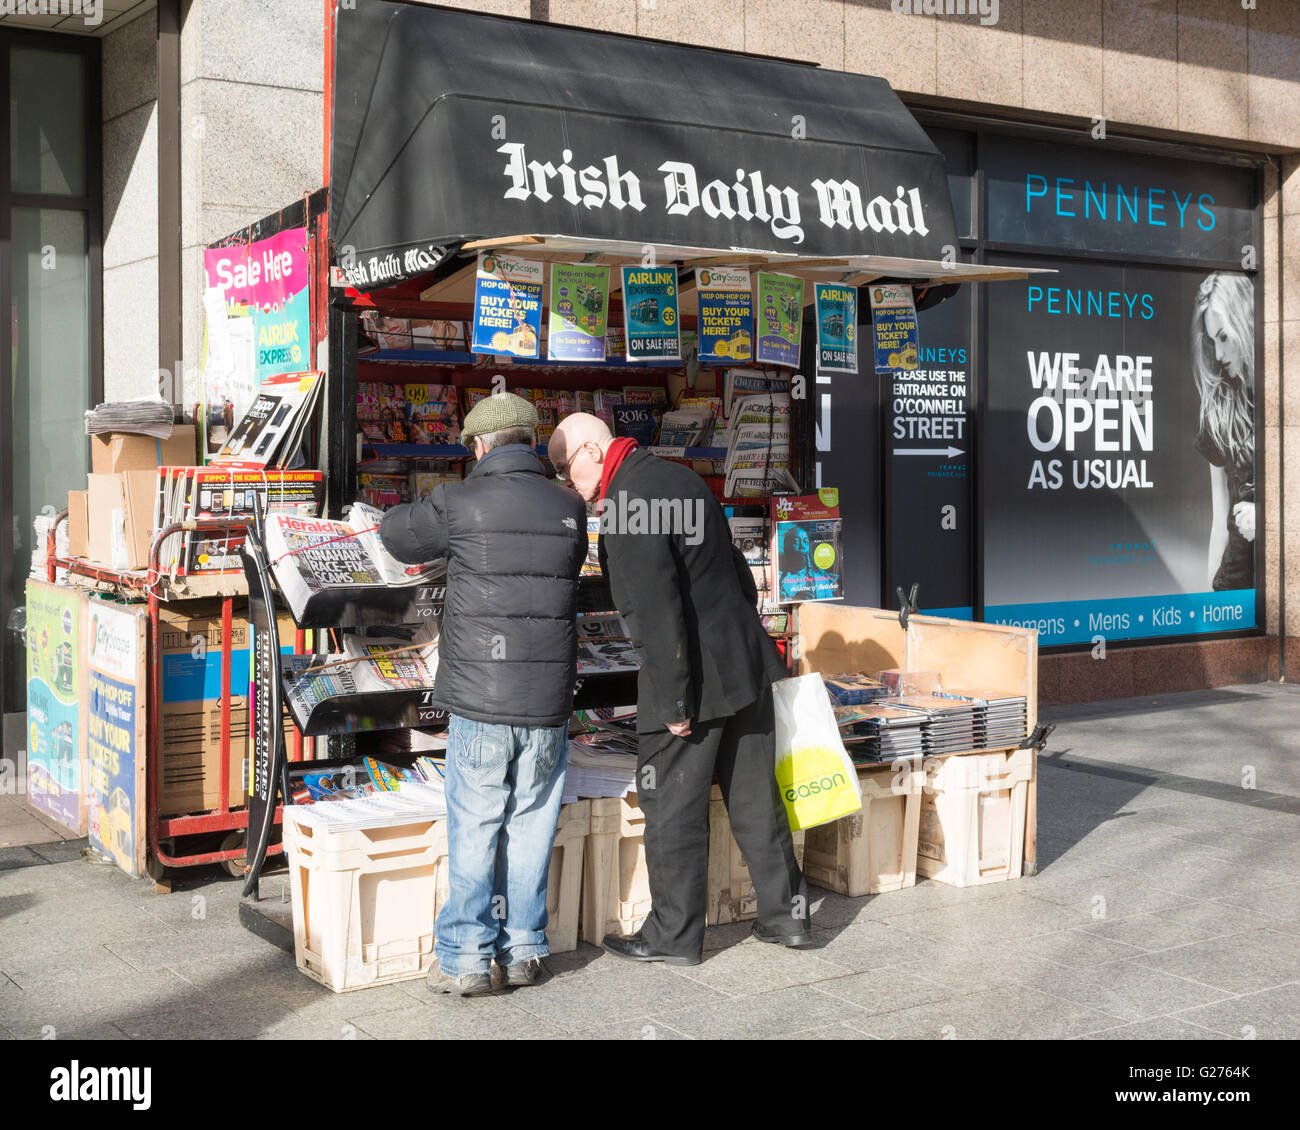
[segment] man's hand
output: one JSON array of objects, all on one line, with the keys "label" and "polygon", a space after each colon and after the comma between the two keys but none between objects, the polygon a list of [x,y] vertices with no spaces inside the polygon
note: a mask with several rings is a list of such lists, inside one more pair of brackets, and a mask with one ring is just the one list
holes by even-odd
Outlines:
[{"label": "man's hand", "polygon": [[691,720],[687,720],[679,723],[671,723],[667,724],[667,728],[674,736],[683,737],[688,736],[691,732]]}]

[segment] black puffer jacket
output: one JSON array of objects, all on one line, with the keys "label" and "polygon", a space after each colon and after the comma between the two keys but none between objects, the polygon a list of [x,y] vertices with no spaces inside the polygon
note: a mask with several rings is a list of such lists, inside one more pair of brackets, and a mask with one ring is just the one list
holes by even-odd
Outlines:
[{"label": "black puffer jacket", "polygon": [[386,514],[380,532],[383,543],[400,562],[421,563],[447,557],[447,590],[439,644],[439,662],[434,691],[437,704],[463,717],[490,723],[521,726],[555,726],[567,721],[572,709],[576,659],[575,611],[578,574],[586,552],[585,507],[575,494],[546,479],[538,458],[525,446],[514,445],[490,451],[461,483],[439,485],[426,500],[397,507]]}]

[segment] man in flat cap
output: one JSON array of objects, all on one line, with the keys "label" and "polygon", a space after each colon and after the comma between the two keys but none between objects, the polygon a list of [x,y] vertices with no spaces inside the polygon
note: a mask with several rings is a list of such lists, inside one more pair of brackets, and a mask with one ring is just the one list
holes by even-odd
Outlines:
[{"label": "man in flat cap", "polygon": [[587,549],[584,504],[570,491],[548,480],[535,453],[537,414],[531,402],[502,391],[482,399],[465,417],[461,438],[478,460],[463,482],[439,485],[425,500],[391,509],[381,525],[381,541],[400,562],[419,564],[447,557],[446,592],[433,699],[450,713],[446,766],[450,892],[435,925],[437,968],[430,974],[430,989],[473,997],[491,991],[494,960],[509,986],[534,984],[548,949],[546,891],[566,768],[567,732],[575,683],[577,578]]}]

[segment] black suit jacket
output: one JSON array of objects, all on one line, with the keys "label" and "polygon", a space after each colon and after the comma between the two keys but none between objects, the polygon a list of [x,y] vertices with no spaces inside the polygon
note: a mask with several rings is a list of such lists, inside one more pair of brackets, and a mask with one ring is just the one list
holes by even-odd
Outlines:
[{"label": "black suit jacket", "polygon": [[643,733],[662,729],[669,723],[728,717],[756,700],[767,685],[787,675],[783,660],[759,619],[752,573],[733,543],[722,508],[695,471],[637,450],[627,456],[612,479],[602,515],[598,553],[615,603],[625,621],[642,666],[638,679],[637,729]]}]

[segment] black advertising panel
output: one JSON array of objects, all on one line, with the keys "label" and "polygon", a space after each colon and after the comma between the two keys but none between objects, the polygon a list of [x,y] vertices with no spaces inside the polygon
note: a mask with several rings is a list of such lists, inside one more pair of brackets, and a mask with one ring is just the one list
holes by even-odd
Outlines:
[{"label": "black advertising panel", "polygon": [[[848,605],[875,607],[881,604],[881,461],[879,384],[883,377],[869,371],[856,374],[819,374],[809,383],[815,442],[815,487],[836,487],[839,493],[844,599]],[[859,302],[859,318],[863,317],[864,302]],[[811,323],[804,323],[805,335],[811,330]],[[870,325],[869,309],[865,315]]]},{"label": "black advertising panel", "polygon": [[919,583],[919,606],[928,614],[970,619],[973,613],[971,562],[975,518],[972,499],[973,469],[971,425],[973,354],[971,338],[972,287],[964,286],[951,298],[919,313],[920,365],[916,371],[898,370],[880,377],[885,383],[885,447],[887,511],[886,604],[896,606],[895,589]]},{"label": "black advertising panel", "polygon": [[1127,255],[1253,263],[1254,173],[1238,168],[1201,162],[1179,161],[1107,149],[1106,142],[1065,145],[1019,137],[989,136],[985,145],[985,185],[987,197],[987,241],[1086,252],[1113,252]]},{"label": "black advertising panel", "polygon": [[1250,275],[1195,267],[1157,267],[1004,255],[990,258],[1005,265],[1056,266],[1061,273],[988,288],[987,406],[982,437],[985,620],[1037,627],[1044,646],[1256,628],[1255,285]]},{"label": "black advertising panel", "polygon": [[477,237],[535,234],[829,256],[880,255],[936,260],[956,241],[944,158],[883,79],[699,48],[469,13],[371,0],[338,12],[335,46],[330,232],[349,283],[365,291],[431,270],[460,242]]}]

